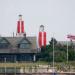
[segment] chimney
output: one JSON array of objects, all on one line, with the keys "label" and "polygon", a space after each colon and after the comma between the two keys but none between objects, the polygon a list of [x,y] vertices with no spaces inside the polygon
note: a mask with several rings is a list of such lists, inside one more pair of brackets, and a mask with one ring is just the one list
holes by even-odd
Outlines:
[{"label": "chimney", "polygon": [[25,32],[23,36],[26,37],[26,33]]},{"label": "chimney", "polygon": [[14,31],[13,33],[13,38],[14,36]]}]

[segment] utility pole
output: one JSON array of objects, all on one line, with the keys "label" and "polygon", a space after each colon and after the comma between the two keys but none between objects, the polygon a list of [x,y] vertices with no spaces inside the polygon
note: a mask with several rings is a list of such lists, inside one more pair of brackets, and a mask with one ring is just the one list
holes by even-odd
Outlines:
[{"label": "utility pole", "polygon": [[54,52],[54,36],[53,39],[53,75],[54,73],[54,55],[55,57]]}]

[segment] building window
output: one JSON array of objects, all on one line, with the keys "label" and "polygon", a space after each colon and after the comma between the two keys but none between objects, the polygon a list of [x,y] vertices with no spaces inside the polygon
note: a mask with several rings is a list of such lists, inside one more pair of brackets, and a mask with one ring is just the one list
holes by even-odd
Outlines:
[{"label": "building window", "polygon": [[19,45],[20,48],[25,49],[29,49],[31,45],[27,43],[25,43],[27,44],[23,43]]},{"label": "building window", "polygon": [[8,48],[8,43],[0,43],[0,49],[4,48]]}]

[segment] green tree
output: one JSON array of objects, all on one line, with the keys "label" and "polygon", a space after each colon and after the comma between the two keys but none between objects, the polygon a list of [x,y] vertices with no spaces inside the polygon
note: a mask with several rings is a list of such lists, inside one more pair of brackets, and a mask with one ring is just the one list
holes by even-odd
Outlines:
[{"label": "green tree", "polygon": [[52,41],[49,41],[50,46],[52,47],[53,45],[53,41],[55,46],[57,44],[57,40],[56,39],[52,37],[51,40]]}]

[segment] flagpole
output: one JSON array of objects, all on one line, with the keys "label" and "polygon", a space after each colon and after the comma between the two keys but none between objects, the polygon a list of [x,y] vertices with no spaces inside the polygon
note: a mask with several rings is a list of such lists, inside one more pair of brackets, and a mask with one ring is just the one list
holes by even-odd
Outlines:
[{"label": "flagpole", "polygon": [[68,62],[68,40],[67,42],[67,64]]}]

